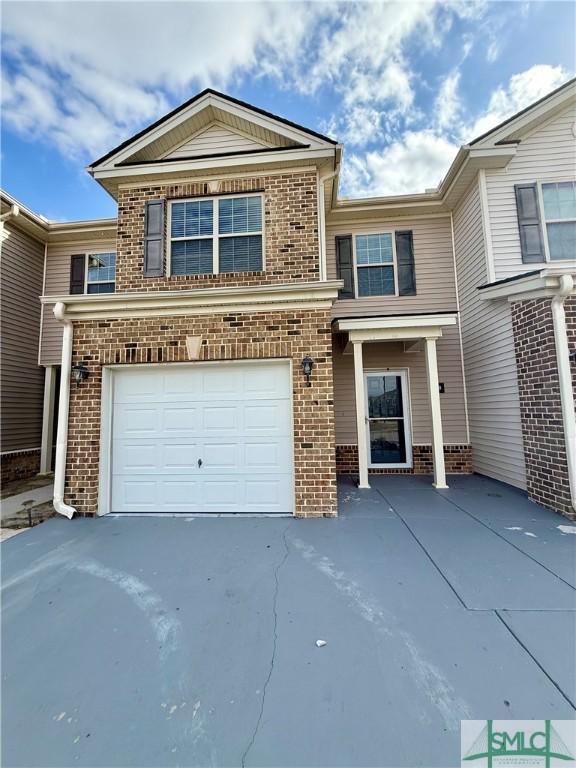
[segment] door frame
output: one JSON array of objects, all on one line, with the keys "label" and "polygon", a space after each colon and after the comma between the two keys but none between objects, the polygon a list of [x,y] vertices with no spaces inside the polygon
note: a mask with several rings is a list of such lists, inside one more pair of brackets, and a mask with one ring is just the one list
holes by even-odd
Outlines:
[{"label": "door frame", "polygon": [[[164,363],[143,363],[115,364],[102,366],[101,402],[100,411],[100,440],[97,515],[103,516],[111,513],[112,478],[113,459],[112,454],[112,441],[113,429],[115,372],[140,369],[151,369],[172,367],[185,368],[194,368],[211,366],[252,365],[261,365],[281,362],[288,369],[289,383],[289,415],[291,427],[290,434],[290,452],[292,476],[292,488],[291,495],[292,517],[296,514],[296,473],[294,439],[294,367],[292,358],[259,358],[257,359],[222,360]],[[150,517],[156,514],[163,517],[180,517],[205,516],[214,517],[214,513],[174,513],[170,512],[154,513],[146,512],[141,515]],[[141,513],[113,513],[115,514],[136,517]],[[251,516],[267,517],[263,514],[247,514]],[[273,517],[282,517],[276,513]],[[236,517],[242,516],[235,513]]]},{"label": "door frame", "polygon": [[[379,368],[377,369],[364,369],[364,389],[366,420],[366,427],[367,454],[369,459],[368,464],[368,469],[411,469],[413,465],[412,436],[411,402],[409,376],[409,369],[405,368],[383,369]],[[371,454],[370,447],[370,423],[368,403],[368,377],[377,375],[388,376],[399,376],[401,379],[401,391],[404,426],[404,436],[405,442],[406,462],[402,463],[372,463],[370,459]]]}]

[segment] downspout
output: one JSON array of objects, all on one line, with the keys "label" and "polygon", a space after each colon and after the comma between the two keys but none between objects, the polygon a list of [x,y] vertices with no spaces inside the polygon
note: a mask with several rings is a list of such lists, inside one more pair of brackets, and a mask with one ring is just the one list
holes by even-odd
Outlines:
[{"label": "downspout", "polygon": [[574,398],[573,394],[564,302],[574,289],[574,278],[568,274],[559,277],[559,289],[552,299],[551,304],[560,391],[561,404],[569,482],[572,509],[576,512],[576,420],[574,408]]},{"label": "downspout", "polygon": [[66,308],[64,302],[58,302],[55,306],[53,311],[56,318],[63,326],[63,337],[59,402],[54,480],[54,488],[53,505],[56,512],[71,519],[76,512],[76,509],[64,503],[64,496],[68,433],[70,381],[73,339],[73,328],[72,321],[66,317],[65,312]]},{"label": "downspout", "polygon": [[323,281],[327,280],[326,249],[325,215],[324,198],[324,183],[338,175],[339,171],[339,163],[335,170],[323,176],[319,176],[318,181],[318,219],[320,258],[320,280]]}]

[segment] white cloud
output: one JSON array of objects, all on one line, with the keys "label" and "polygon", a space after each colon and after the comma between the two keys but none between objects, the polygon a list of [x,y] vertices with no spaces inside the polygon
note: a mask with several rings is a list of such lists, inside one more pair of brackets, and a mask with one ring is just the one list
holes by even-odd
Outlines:
[{"label": "white cloud", "polygon": [[467,127],[467,140],[471,140],[487,132],[506,119],[557,88],[569,79],[569,74],[562,66],[536,65],[526,71],[513,75],[507,85],[501,85],[492,93],[487,110],[484,114],[478,117],[472,125]]},{"label": "white cloud", "polygon": [[441,86],[435,104],[435,117],[440,128],[447,128],[453,125],[458,118],[461,106],[458,92],[458,88],[460,80],[460,74],[458,70],[455,70],[446,77]]},{"label": "white cloud", "polygon": [[[109,2],[88,0],[84,2],[7,2],[3,9],[3,49],[11,65],[6,68],[2,108],[6,123],[30,138],[54,142],[62,152],[90,160],[198,90],[209,85],[224,90],[243,78],[274,77],[285,89],[313,95],[320,88],[332,88],[344,109],[327,116],[326,122],[357,145],[374,137],[384,138],[404,120],[414,122],[419,114],[414,105],[414,74],[409,65],[408,45],[414,43],[420,52],[440,46],[455,17],[469,17],[482,12],[482,3],[438,0],[423,2],[171,2]],[[36,85],[41,75],[43,95]]]},{"label": "white cloud", "polygon": [[447,139],[432,132],[424,130],[408,132],[400,139],[392,143],[382,152],[375,151],[369,152],[363,156],[354,155],[345,161],[342,177],[342,188],[351,197],[405,194],[419,192],[438,184],[454,157],[457,147]]},{"label": "white cloud", "polygon": [[433,123],[431,128],[410,131],[393,141],[382,151],[371,151],[345,158],[342,176],[342,189],[345,194],[355,197],[366,195],[390,195],[421,192],[438,184],[444,176],[455,156],[459,145],[471,141],[561,85],[569,79],[569,73],[561,67],[546,65],[536,65],[525,71],[512,76],[506,85],[501,85],[492,93],[485,111],[469,120],[462,119],[466,108],[459,95],[460,74],[456,69],[443,80],[436,98],[434,111],[428,120]]},{"label": "white cloud", "polygon": [[30,138],[49,138],[62,152],[91,159],[167,111],[170,102],[177,103],[206,85],[223,88],[242,73],[281,75],[298,56],[300,46],[332,6],[317,3],[299,6],[297,14],[289,3],[79,2],[5,3],[3,10],[3,48],[11,66],[5,67],[2,100],[3,117],[7,124]]}]

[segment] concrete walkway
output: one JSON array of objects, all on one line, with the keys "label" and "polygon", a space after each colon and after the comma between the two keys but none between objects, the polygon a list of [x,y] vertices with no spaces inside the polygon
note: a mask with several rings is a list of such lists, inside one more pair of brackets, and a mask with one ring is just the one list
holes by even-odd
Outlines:
[{"label": "concrete walkway", "polygon": [[370,490],[359,491],[344,477],[340,487],[341,515],[337,520],[164,518],[53,519],[3,544],[3,649],[2,766],[442,766],[460,765],[460,719],[572,719],[575,714],[575,536],[566,520],[527,501],[520,492],[478,477],[451,477],[449,491],[434,492],[427,477],[376,477]]}]

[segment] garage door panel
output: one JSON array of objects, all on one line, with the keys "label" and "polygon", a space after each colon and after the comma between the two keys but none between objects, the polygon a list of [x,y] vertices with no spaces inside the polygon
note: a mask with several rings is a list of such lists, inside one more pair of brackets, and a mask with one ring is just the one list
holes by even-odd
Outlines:
[{"label": "garage door panel", "polygon": [[292,433],[289,368],[285,363],[231,365],[155,367],[148,369],[116,371],[114,375],[114,401],[112,453],[112,512],[221,513],[291,513],[293,508]]},{"label": "garage door panel", "polygon": [[221,432],[231,433],[240,429],[240,416],[238,406],[235,402],[229,405],[221,406],[216,405],[210,406],[203,406],[202,411],[202,426],[204,433]]},{"label": "garage door panel", "polygon": [[270,398],[288,398],[290,394],[290,381],[288,376],[279,377],[273,367],[258,370],[258,366],[253,366],[253,368],[244,370],[243,383],[243,392],[253,398],[259,397]]},{"label": "garage door panel", "polygon": [[115,409],[113,424],[114,435],[135,436],[140,436],[158,433],[160,424],[160,415],[158,410],[152,403],[149,406],[118,404]]},{"label": "garage door panel", "polygon": [[194,407],[186,403],[182,404],[176,404],[163,407],[160,412],[160,428],[162,432],[176,433],[194,431],[199,429],[200,411],[198,407]]},{"label": "garage door panel", "polygon": [[114,386],[114,400],[116,404],[123,403],[134,403],[155,402],[161,399],[162,391],[162,380],[161,376],[147,375],[142,375],[141,370],[133,371],[122,371],[122,375],[115,377]]},{"label": "garage door panel", "polygon": [[[182,400],[188,401],[196,399],[201,399],[202,391],[202,384],[201,377],[192,374],[191,369],[188,369],[175,367],[171,369],[165,368],[160,369],[161,373],[163,399],[168,402]],[[155,376],[154,371],[150,375]]]},{"label": "garage door panel", "polygon": [[199,452],[199,446],[194,443],[185,443],[181,442],[175,443],[171,442],[167,442],[162,446],[160,468],[164,471],[172,472],[185,470],[189,471],[197,468],[197,464]]},{"label": "garage door panel", "polygon": [[156,480],[147,480],[138,476],[115,476],[113,478],[112,509],[122,509],[122,511],[152,512],[156,510],[159,502],[158,493],[158,484]]},{"label": "garage door panel", "polygon": [[113,445],[114,454],[116,458],[115,465],[115,474],[126,473],[146,473],[156,471],[160,469],[159,455],[158,447],[153,441],[145,442],[141,440],[139,441],[123,440],[125,441],[115,441]]}]

